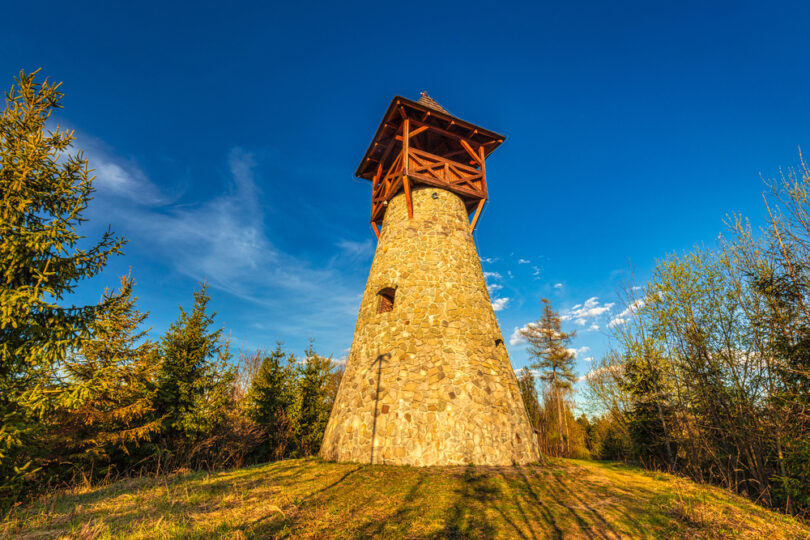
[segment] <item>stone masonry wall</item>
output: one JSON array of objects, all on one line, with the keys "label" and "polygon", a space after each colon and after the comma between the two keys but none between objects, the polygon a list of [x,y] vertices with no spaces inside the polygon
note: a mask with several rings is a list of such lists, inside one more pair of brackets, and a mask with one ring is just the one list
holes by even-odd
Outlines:
[{"label": "stone masonry wall", "polygon": [[[396,195],[389,203],[363,299],[346,368],[324,438],[321,455],[324,459],[368,463],[406,464],[419,466],[464,464],[505,465],[531,463],[539,459],[537,446],[491,304],[463,202],[455,194],[436,188],[420,188],[413,191],[414,218],[408,220],[404,194]],[[395,288],[393,310],[378,314],[379,292],[385,288]]]}]

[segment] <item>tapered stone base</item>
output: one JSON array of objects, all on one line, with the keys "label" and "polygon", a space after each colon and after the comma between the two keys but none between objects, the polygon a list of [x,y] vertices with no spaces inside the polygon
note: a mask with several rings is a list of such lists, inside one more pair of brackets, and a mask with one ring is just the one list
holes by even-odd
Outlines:
[{"label": "tapered stone base", "polygon": [[[414,218],[408,219],[404,194],[396,195],[389,203],[363,299],[346,368],[324,438],[320,456],[328,460],[425,466],[469,464],[498,465],[523,464],[539,460],[538,447],[523,405],[516,380],[491,304],[463,202],[454,194],[434,187],[413,190]],[[387,288],[395,289],[392,311],[380,312],[380,291]]]}]

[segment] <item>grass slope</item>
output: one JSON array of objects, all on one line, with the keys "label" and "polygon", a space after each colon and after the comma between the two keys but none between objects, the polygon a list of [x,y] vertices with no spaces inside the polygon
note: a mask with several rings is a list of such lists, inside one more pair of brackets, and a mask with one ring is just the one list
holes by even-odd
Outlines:
[{"label": "grass slope", "polygon": [[554,460],[544,466],[491,468],[479,467],[445,467],[423,468],[326,463],[316,459],[286,461],[211,474],[193,473],[158,479],[129,480],[94,489],[55,494],[29,506],[16,509],[0,525],[0,537],[27,538],[157,538],[344,537],[443,538],[447,537],[584,538],[810,538],[810,528],[792,519],[769,511],[720,489],[699,485],[674,476],[648,472],[622,465],[570,460]]}]

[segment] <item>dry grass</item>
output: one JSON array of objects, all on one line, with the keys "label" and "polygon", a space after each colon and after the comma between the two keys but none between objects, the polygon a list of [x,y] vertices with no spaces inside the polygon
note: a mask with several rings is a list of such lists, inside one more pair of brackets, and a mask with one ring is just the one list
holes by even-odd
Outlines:
[{"label": "dry grass", "polygon": [[350,537],[427,538],[473,537],[478,538],[769,538],[810,538],[810,528],[792,519],[769,511],[717,488],[701,486],[673,476],[647,472],[621,465],[557,459],[546,466],[493,468],[481,467],[420,468],[326,463],[316,459],[287,461],[212,474],[194,473],[165,478],[125,481],[101,488],[57,494],[15,511],[0,526],[0,537],[27,538],[212,538],[297,537],[313,538]]}]

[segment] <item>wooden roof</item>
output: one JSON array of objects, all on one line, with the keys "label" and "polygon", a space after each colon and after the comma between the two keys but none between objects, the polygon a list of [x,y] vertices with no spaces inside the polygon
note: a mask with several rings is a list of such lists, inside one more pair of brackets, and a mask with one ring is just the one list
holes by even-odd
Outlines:
[{"label": "wooden roof", "polygon": [[450,114],[438,103],[423,92],[418,102],[399,96],[395,96],[388,108],[355,174],[359,178],[372,180],[381,161],[385,170],[395,158],[395,153],[388,148],[398,143],[396,137],[405,117],[411,118],[428,127],[428,131],[439,137],[455,143],[461,148],[461,139],[483,148],[485,157],[490,154],[505,140],[504,136],[461,119]]}]

